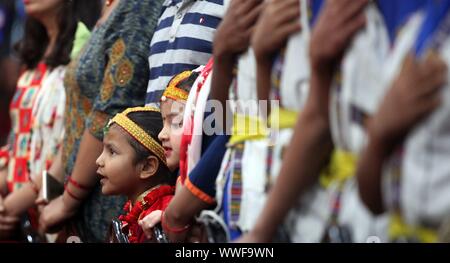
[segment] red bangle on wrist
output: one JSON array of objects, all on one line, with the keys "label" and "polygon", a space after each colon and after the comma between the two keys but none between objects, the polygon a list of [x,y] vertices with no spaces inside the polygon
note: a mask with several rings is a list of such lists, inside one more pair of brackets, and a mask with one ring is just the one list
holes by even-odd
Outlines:
[{"label": "red bangle on wrist", "polygon": [[82,200],[82,199],[76,196],[68,189],[67,184],[65,184],[64,188],[68,195],[72,198],[76,200],[81,202]]},{"label": "red bangle on wrist", "polygon": [[188,225],[178,228],[173,228],[168,225],[166,221],[165,223],[164,216],[165,212],[163,211],[162,210],[161,217],[161,224],[164,230],[167,230],[167,232],[175,233],[179,234],[180,233],[186,232],[191,226],[189,223]]},{"label": "red bangle on wrist", "polygon": [[70,176],[68,178],[68,182],[75,186],[76,187],[83,190],[90,190],[90,188],[81,184],[77,182]]}]

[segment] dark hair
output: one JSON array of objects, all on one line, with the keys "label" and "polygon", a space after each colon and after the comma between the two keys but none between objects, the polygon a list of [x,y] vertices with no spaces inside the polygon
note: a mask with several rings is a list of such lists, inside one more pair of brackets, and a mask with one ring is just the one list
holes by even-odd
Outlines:
[{"label": "dark hair", "polygon": [[[139,126],[157,142],[161,144],[160,140],[158,139],[158,135],[163,127],[163,123],[161,113],[157,112],[132,112],[127,115],[127,117]],[[135,156],[133,162],[135,164],[145,161],[148,157],[154,155],[154,154],[133,138],[131,136],[127,136],[127,140],[135,151]],[[173,184],[176,180],[170,174],[168,167],[160,161],[160,164],[157,173],[161,180],[167,183]]]},{"label": "dark hair", "polygon": [[[92,29],[100,15],[102,5],[101,0],[64,0],[59,12],[57,19],[59,33],[54,48],[49,56],[45,59],[45,63],[52,68],[62,65],[67,65],[70,61],[70,56],[77,27],[79,21],[83,22],[88,28]],[[31,17],[26,17],[24,37],[15,47],[19,57],[24,64],[30,69],[35,68],[39,62],[43,59],[49,40],[46,29],[43,24],[36,19]]]},{"label": "dark hair", "polygon": [[200,73],[201,72],[193,71],[191,75],[187,78],[181,80],[176,86],[180,89],[187,91],[189,93],[193,85],[197,79]]}]

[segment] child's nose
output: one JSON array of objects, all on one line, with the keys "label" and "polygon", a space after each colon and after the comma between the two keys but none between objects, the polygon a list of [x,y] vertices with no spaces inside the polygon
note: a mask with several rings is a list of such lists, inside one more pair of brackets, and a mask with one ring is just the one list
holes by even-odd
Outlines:
[{"label": "child's nose", "polygon": [[103,160],[102,162],[103,157],[102,159],[103,153],[102,151],[102,154],[97,158],[96,163],[97,166],[103,166]]},{"label": "child's nose", "polygon": [[166,127],[163,127],[163,128],[159,134],[158,135],[158,139],[161,141],[167,140],[168,136],[167,137]]}]

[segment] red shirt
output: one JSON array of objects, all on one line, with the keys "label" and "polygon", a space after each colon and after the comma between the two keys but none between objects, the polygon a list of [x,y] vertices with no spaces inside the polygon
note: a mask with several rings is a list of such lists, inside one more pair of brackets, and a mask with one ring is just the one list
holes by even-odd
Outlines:
[{"label": "red shirt", "polygon": [[127,214],[119,216],[119,219],[122,223],[122,229],[123,233],[127,234],[130,243],[142,243],[147,239],[141,227],[137,222],[152,212],[158,210],[164,211],[167,207],[172,199],[175,192],[175,187],[173,186],[164,185],[153,189],[149,190],[139,197],[135,204],[132,206],[130,201],[127,202],[124,207],[124,210]]}]

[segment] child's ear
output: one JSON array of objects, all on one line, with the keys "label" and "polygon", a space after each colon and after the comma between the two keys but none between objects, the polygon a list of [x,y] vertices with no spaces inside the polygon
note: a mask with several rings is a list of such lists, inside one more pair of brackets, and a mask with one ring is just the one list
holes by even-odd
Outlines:
[{"label": "child's ear", "polygon": [[140,178],[143,179],[147,179],[153,176],[157,173],[159,166],[159,161],[157,157],[153,156],[149,156],[144,163],[141,170],[140,174]]}]

